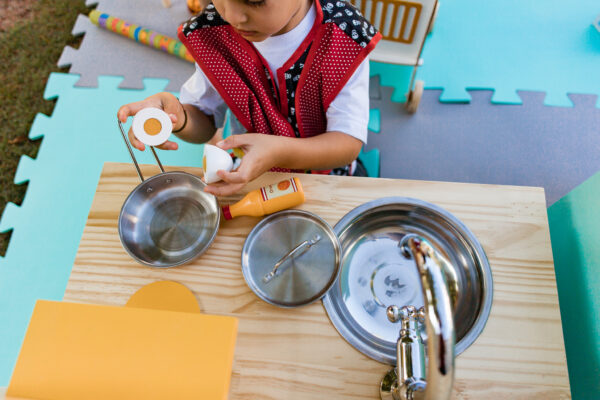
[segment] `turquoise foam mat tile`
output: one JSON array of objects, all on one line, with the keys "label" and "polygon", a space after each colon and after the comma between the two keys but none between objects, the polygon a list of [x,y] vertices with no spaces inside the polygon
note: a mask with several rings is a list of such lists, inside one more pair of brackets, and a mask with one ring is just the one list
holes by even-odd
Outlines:
[{"label": "turquoise foam mat tile", "polygon": [[600,313],[600,214],[598,200],[600,196],[600,172],[576,188],[549,208],[548,214],[560,305],[563,330],[573,399],[577,400],[600,399],[600,321],[598,317]]},{"label": "turquoise foam mat tile", "polygon": [[[165,89],[169,81],[163,79],[144,79],[144,90],[118,88],[123,78],[100,76],[98,88],[74,87],[80,76],[53,72],[48,79],[44,99],[58,99],[51,117],[38,113],[28,135],[32,139],[43,137],[36,160],[26,156],[21,157],[15,176],[15,184],[30,183],[21,206],[8,203],[0,219],[0,232],[13,231],[5,257],[0,257],[0,319],[3,323],[0,333],[0,387],[7,386],[36,300],[40,298],[58,300],[62,299],[104,161],[132,162],[117,126],[116,113],[120,105],[139,100]],[[202,166],[202,146],[182,142],[175,138],[180,147],[177,151],[157,151],[163,165]],[[378,176],[379,162],[379,150],[372,150],[361,155],[371,176]],[[150,153],[134,150],[139,163],[156,164]],[[224,128],[225,135],[229,135],[230,127],[227,123]],[[131,118],[124,128],[129,129]]]},{"label": "turquoise foam mat tile", "polygon": [[[79,76],[55,73],[49,78],[44,97],[48,99],[58,97],[52,116],[38,114],[30,130],[30,137],[34,139],[43,136],[37,158],[22,157],[15,176],[15,183],[30,182],[21,207],[8,203],[0,222],[0,231],[13,230],[5,257],[0,257],[0,320],[2,324],[0,331],[0,387],[7,385],[36,299],[62,299],[104,161],[132,162],[117,126],[116,113],[120,105],[139,100],[164,89],[168,82],[163,79],[145,79],[145,90],[116,89],[122,79],[118,77],[99,77],[98,88],[73,87]],[[201,166],[202,146],[179,142],[181,148],[176,151],[157,151],[164,165]],[[134,149],[140,163],[155,164],[149,151],[142,153]]]},{"label": "turquoise foam mat tile", "polygon": [[[405,103],[409,89],[410,80],[414,67],[403,65],[389,64],[370,61],[370,67],[369,71],[371,77],[379,76],[379,80],[378,83],[371,80],[371,87],[375,84],[392,87],[395,88],[391,97],[391,101],[401,103]],[[375,97],[372,94],[371,97]]]},{"label": "turquoise foam mat tile", "polygon": [[370,112],[368,126],[368,130],[378,133],[380,132],[380,127],[381,121],[380,110],[376,109],[371,109]]},{"label": "turquoise foam mat tile", "polygon": [[369,177],[380,177],[380,153],[379,149],[372,149],[368,151],[363,147],[358,157],[363,164],[366,170]]},{"label": "turquoise foam mat tile", "polygon": [[424,80],[426,88],[443,90],[440,100],[444,102],[470,102],[470,97],[466,90],[481,89],[495,90],[492,103],[521,104],[517,90],[546,92],[545,105],[573,106],[567,95],[571,93],[600,95],[600,37],[591,23],[598,12],[598,0],[581,0],[566,2],[559,0],[532,1],[512,0],[490,0],[486,1],[464,0],[442,1],[432,34],[427,40],[422,56],[424,63],[417,73],[418,79]]}]

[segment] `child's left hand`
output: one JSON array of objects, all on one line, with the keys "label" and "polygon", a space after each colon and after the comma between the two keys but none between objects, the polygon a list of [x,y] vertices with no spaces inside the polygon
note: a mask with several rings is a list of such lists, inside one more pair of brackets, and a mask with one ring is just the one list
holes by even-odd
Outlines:
[{"label": "child's left hand", "polygon": [[215,144],[225,150],[236,148],[241,148],[244,153],[241,164],[237,170],[229,172],[222,170],[217,171],[217,174],[223,181],[205,186],[205,191],[218,196],[225,196],[233,194],[239,191],[249,182],[255,179],[277,165],[283,153],[281,137],[270,135],[251,133],[233,135]]}]

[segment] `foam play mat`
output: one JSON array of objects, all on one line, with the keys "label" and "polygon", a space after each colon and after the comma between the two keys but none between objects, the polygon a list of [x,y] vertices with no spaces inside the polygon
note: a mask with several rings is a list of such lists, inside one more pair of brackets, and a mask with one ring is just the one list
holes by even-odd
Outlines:
[{"label": "foam play mat", "polygon": [[566,348],[573,399],[597,399],[600,392],[600,380],[598,376],[600,369],[600,305],[600,214],[598,202],[600,198],[600,172],[571,192],[548,209],[549,222],[558,288],[562,322]]},{"label": "foam play mat", "polygon": [[600,144],[597,127],[600,120],[600,109],[595,107],[596,96],[584,95],[569,95],[575,107],[544,106],[544,93],[520,92],[523,105],[495,105],[490,102],[492,91],[471,91],[472,103],[440,103],[438,99],[440,92],[435,90],[425,90],[419,109],[413,116],[404,112],[399,104],[387,100],[395,93],[393,88],[381,86],[382,100],[371,99],[371,106],[379,109],[382,116],[380,134],[370,134],[367,149],[380,149],[380,177],[513,185],[537,186],[545,188],[548,206],[552,204],[595,173],[600,170]]},{"label": "foam play mat", "polygon": [[600,95],[600,38],[592,23],[599,10],[598,0],[580,0],[567,2],[559,0],[531,1],[511,0],[493,1],[451,0],[441,2],[434,29],[424,48],[422,56],[424,63],[418,72],[418,78],[424,80],[426,88],[444,89],[439,99],[443,101],[467,102],[471,99],[467,89],[484,89],[495,90],[491,102],[498,103],[520,104],[522,100],[518,90],[545,92],[544,105],[573,106],[567,94],[575,93]]},{"label": "foam play mat", "polygon": [[[92,24],[87,16],[79,15],[72,31],[74,35],[84,35],[81,45],[77,50],[69,46],[65,48],[58,62],[59,67],[71,66],[68,72],[81,75],[76,86],[94,87],[98,86],[97,77],[103,75],[112,75],[124,77],[119,84],[120,88],[144,89],[143,78],[161,78],[168,79],[166,91],[179,91],[181,86],[194,71],[194,65],[190,62],[141,44],[127,37],[121,36]],[[191,16],[184,2],[173,2],[171,7],[165,8],[160,1],[130,0],[126,1],[110,0],[87,1],[86,6],[97,4],[97,10],[170,37],[176,37],[177,27]]]}]

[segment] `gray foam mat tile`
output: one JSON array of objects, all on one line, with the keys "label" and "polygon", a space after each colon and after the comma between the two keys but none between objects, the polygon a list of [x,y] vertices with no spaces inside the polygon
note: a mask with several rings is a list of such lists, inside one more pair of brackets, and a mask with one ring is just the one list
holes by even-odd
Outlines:
[{"label": "gray foam mat tile", "polygon": [[[76,35],[85,34],[78,50],[66,46],[58,62],[59,67],[71,66],[69,72],[82,76],[75,86],[98,87],[97,77],[103,75],[124,76],[119,88],[143,89],[142,78],[166,78],[170,81],[165,90],[178,91],[183,83],[194,71],[194,64],[172,55],[136,42],[133,40],[93,25],[86,16],[79,15],[72,32]],[[191,16],[184,0],[172,0],[171,8],[163,8],[161,0],[103,0],[98,2],[91,1],[85,2],[88,6],[96,4],[99,11],[168,36],[176,38],[178,26]]]},{"label": "gray foam mat tile", "polygon": [[381,94],[380,77],[379,75],[375,75],[370,77],[369,86],[369,96],[370,100],[381,100]]},{"label": "gray foam mat tile", "polygon": [[600,169],[600,109],[595,108],[596,95],[569,95],[575,108],[543,106],[545,92],[519,92],[523,105],[495,105],[490,102],[493,91],[471,91],[472,100],[470,104],[444,104],[439,102],[440,90],[425,90],[418,111],[411,116],[402,110],[402,105],[389,101],[393,88],[381,86],[382,100],[371,98],[371,108],[379,108],[381,112],[381,134],[370,133],[366,149],[379,148],[381,177],[493,184],[536,186],[545,188],[547,204],[551,205]]}]

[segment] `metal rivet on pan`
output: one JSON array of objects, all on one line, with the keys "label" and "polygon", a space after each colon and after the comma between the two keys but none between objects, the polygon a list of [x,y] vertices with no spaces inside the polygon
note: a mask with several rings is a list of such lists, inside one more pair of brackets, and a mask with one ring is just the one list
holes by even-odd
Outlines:
[{"label": "metal rivet on pan", "polygon": [[146,193],[150,193],[154,190],[153,189],[152,187],[148,187],[146,191],[148,192]]},{"label": "metal rivet on pan", "polygon": [[168,184],[172,183],[172,179],[168,178],[170,179],[166,179],[166,183]]}]

